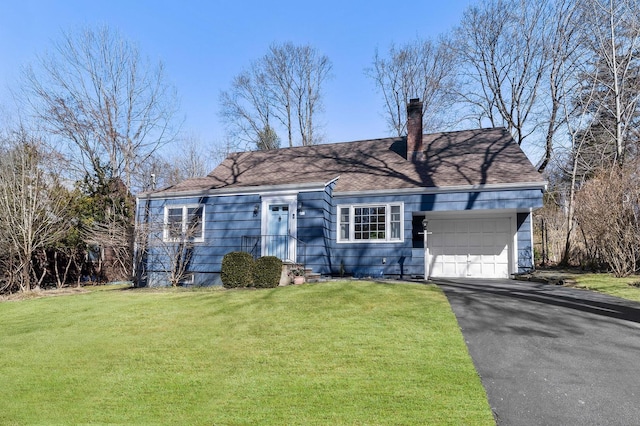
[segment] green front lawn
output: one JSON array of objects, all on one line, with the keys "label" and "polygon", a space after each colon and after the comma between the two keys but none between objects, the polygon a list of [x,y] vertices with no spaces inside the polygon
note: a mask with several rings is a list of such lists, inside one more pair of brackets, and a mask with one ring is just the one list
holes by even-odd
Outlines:
[{"label": "green front lawn", "polygon": [[637,275],[624,278],[617,278],[609,274],[579,274],[574,276],[577,283],[577,287],[591,290],[631,300],[640,302],[640,286],[629,285],[640,283],[640,276]]},{"label": "green front lawn", "polygon": [[80,423],[159,424],[275,424],[279,425],[452,424],[494,424],[484,389],[474,368],[454,316],[444,295],[435,286],[344,281],[260,290],[118,290],[0,303],[0,379],[3,396],[0,400],[0,424],[76,424]]}]

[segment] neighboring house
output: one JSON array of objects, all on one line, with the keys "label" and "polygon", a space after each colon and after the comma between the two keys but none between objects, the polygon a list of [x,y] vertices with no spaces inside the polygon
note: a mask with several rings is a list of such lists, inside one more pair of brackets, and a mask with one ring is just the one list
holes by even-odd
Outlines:
[{"label": "neighboring house", "polygon": [[245,250],[256,256],[274,255],[286,261],[302,263],[317,273],[331,275],[414,277],[507,277],[533,268],[532,211],[542,206],[542,195],[546,184],[505,128],[471,130],[422,135],[422,103],[414,98],[408,106],[408,136],[230,154],[209,176],[188,180],[168,188],[138,196],[137,220],[139,233],[145,236],[139,246],[138,266],[142,286],[166,283],[167,269],[179,267],[187,282],[204,285],[220,283],[221,259],[227,252]]}]

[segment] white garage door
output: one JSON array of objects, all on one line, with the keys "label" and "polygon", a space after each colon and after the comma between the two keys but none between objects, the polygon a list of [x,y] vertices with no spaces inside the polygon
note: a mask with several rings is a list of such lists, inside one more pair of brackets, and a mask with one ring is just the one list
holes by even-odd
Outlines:
[{"label": "white garage door", "polygon": [[509,278],[509,243],[511,239],[511,218],[503,218],[429,220],[427,241],[428,251],[426,258],[429,268],[429,276],[434,277],[462,277]]}]

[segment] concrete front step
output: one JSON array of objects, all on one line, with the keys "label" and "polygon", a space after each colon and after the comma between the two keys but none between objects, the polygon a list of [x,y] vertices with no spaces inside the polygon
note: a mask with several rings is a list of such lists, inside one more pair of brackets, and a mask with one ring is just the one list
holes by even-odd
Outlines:
[{"label": "concrete front step", "polygon": [[306,282],[317,282],[321,281],[322,277],[321,274],[317,273],[305,273],[305,278]]},{"label": "concrete front step", "polygon": [[[288,285],[292,283],[292,278],[290,274],[291,270],[299,265],[295,263],[285,262],[283,266],[280,283],[281,286]],[[321,274],[313,272],[312,268],[304,268],[304,274],[305,282],[318,282],[323,281]]]}]

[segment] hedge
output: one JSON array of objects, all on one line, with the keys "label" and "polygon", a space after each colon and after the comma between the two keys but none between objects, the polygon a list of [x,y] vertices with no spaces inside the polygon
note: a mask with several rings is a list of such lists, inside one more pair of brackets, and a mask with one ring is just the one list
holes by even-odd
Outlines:
[{"label": "hedge", "polygon": [[256,260],[253,266],[253,286],[261,288],[273,288],[279,285],[282,269],[282,261],[276,257],[272,256],[265,256]]},{"label": "hedge", "polygon": [[243,252],[229,252],[222,258],[221,279],[225,288],[229,288],[248,287],[253,285],[253,268],[254,262],[253,258],[249,253]]}]

